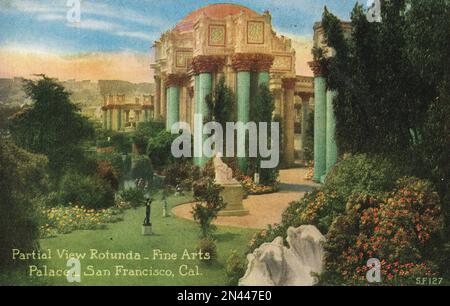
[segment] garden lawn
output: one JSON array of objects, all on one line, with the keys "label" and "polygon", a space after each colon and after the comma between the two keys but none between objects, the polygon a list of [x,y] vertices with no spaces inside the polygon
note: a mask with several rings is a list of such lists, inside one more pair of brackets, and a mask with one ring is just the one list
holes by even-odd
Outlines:
[{"label": "garden lawn", "polygon": [[[80,285],[227,285],[227,279],[225,271],[226,261],[233,249],[242,254],[246,251],[248,242],[256,231],[247,229],[219,227],[215,233],[218,250],[218,261],[209,265],[195,260],[181,260],[184,250],[195,252],[199,236],[199,228],[196,223],[174,217],[162,218],[162,198],[159,196],[152,206],[152,219],[154,235],[150,236],[141,236],[141,228],[145,215],[145,208],[131,209],[124,212],[124,220],[118,223],[108,225],[106,230],[84,231],[79,231],[49,239],[44,239],[40,241],[41,250],[45,253],[47,249],[52,249],[52,259],[35,263],[41,267],[45,265],[50,269],[66,269],[66,259],[58,258],[57,250],[67,249],[71,252],[86,253],[89,258],[92,249],[96,249],[100,252],[125,252],[133,251],[151,259],[133,260],[97,260],[85,259],[81,261],[82,267],[82,273],[87,271],[86,269],[90,264],[97,270],[110,270],[113,276],[82,276]],[[122,265],[127,269],[169,269],[173,271],[174,276],[139,276],[115,277],[115,265]],[[33,284],[60,285],[69,285],[65,277],[40,277],[29,280]],[[178,260],[151,260],[155,249],[160,249],[164,252],[177,254]],[[182,264],[194,269],[198,265],[201,276],[179,276],[179,268]],[[172,197],[168,200],[170,209],[182,203],[189,202],[193,198],[187,197]],[[20,275],[16,278],[19,284],[24,280],[24,274],[28,266],[21,269]]]}]

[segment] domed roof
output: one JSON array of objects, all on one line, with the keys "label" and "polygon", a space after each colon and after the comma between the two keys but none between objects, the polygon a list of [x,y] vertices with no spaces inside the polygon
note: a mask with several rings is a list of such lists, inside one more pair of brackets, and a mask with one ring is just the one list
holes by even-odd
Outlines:
[{"label": "domed roof", "polygon": [[194,23],[200,15],[204,13],[204,14],[213,19],[224,19],[229,16],[236,15],[243,12],[252,17],[257,17],[261,15],[252,10],[244,6],[235,4],[212,4],[199,9],[192,12],[183,19],[175,28],[178,31],[189,31],[193,30]]}]

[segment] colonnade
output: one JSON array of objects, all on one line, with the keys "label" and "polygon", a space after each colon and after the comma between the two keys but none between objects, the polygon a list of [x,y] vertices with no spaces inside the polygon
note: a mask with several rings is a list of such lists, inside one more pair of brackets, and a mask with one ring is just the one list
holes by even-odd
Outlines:
[{"label": "colonnade", "polygon": [[[263,84],[270,86],[270,69],[274,61],[273,55],[253,53],[236,53],[231,58],[231,64],[236,75],[236,109],[237,121],[245,124],[249,122],[251,117],[250,111],[251,99],[257,95],[256,90]],[[195,127],[203,127],[204,121],[209,115],[205,98],[213,92],[213,82],[217,75],[222,72],[226,60],[225,56],[196,56],[192,62],[194,85],[193,91],[194,99],[194,109],[195,119],[199,122],[194,122],[194,138],[202,143],[194,143],[194,164],[203,167],[209,159],[202,155],[203,141],[207,136],[203,134],[203,129]],[[155,112],[156,117],[165,117],[166,128],[169,132],[172,125],[180,120],[180,92],[189,78],[187,75],[171,74],[164,78],[155,78],[157,93]],[[284,104],[283,124],[284,162],[289,165],[294,163],[294,113],[295,77],[283,79]],[[237,129],[237,151],[246,152],[242,145],[246,142],[240,141],[246,137],[246,129]],[[245,173],[248,167],[247,158],[242,157],[237,159],[239,168]],[[255,76],[257,81],[257,88],[252,88],[251,83]],[[165,105],[166,111],[164,111],[163,105]]]},{"label": "colonnade", "polygon": [[319,62],[315,61],[309,63],[314,73],[315,108],[314,127],[314,181],[323,182],[327,174],[337,161],[337,147],[335,137],[335,127],[334,100],[337,94],[327,88],[326,70]]}]

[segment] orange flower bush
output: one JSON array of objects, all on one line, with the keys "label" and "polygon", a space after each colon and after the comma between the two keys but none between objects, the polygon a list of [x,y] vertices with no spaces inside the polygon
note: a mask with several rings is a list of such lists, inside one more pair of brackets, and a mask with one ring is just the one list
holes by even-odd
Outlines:
[{"label": "orange flower bush", "polygon": [[369,258],[378,258],[382,264],[381,268],[383,283],[408,284],[416,277],[434,276],[434,266],[428,255],[429,250],[433,248],[433,238],[437,236],[442,229],[441,208],[439,197],[429,182],[413,178],[402,178],[397,183],[397,188],[383,197],[368,196],[360,194],[355,194],[348,200],[346,212],[333,223],[327,236],[326,253],[326,277],[337,279],[345,283],[367,283],[366,276],[367,269],[366,264]]},{"label": "orange flower bush", "polygon": [[267,186],[259,185],[255,184],[252,178],[248,176],[243,176],[240,180],[241,183],[245,191],[250,195],[259,195],[264,194],[273,193],[278,191],[278,184],[273,185],[271,186]]}]

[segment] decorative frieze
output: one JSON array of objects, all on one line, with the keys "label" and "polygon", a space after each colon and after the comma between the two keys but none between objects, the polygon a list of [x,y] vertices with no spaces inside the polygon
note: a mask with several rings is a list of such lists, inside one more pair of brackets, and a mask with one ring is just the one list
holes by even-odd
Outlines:
[{"label": "decorative frieze", "polygon": [[274,60],[274,56],[269,54],[255,53],[237,53],[232,56],[232,63],[235,70],[239,72],[242,71],[251,71],[260,72],[269,71],[272,65]]},{"label": "decorative frieze", "polygon": [[194,71],[195,74],[208,73],[215,73],[221,70],[222,70],[223,67],[225,63],[225,57],[223,56],[213,56],[199,55],[194,58],[192,62],[192,67]]},{"label": "decorative frieze", "polygon": [[208,45],[214,47],[225,47],[226,41],[226,26],[223,24],[211,24],[209,26]]},{"label": "decorative frieze", "polygon": [[188,68],[192,60],[192,50],[186,49],[180,49],[176,51],[176,68]]},{"label": "decorative frieze", "polygon": [[293,59],[292,55],[275,55],[275,57],[272,69],[275,71],[284,72],[288,72],[292,71],[293,65]]},{"label": "decorative frieze", "polygon": [[264,44],[265,42],[265,23],[262,21],[248,21],[247,24],[247,44]]}]

